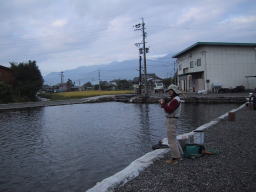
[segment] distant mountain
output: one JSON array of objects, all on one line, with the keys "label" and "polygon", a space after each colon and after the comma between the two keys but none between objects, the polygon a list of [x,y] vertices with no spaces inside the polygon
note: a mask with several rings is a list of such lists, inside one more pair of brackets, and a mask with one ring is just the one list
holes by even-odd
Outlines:
[{"label": "distant mountain", "polygon": [[[99,79],[99,73],[101,81],[109,81],[115,79],[132,79],[139,76],[139,60],[127,60],[120,62],[113,62],[109,64],[96,65],[92,66],[84,66],[80,67],[70,70],[63,71],[64,73],[64,79],[65,83],[69,78],[77,84],[75,85],[81,85],[89,81],[94,84],[97,84]],[[154,59],[147,59],[147,73],[154,73],[158,76],[162,78],[173,76],[174,72],[174,67],[170,53],[166,56]],[[45,84],[54,85],[60,83],[60,72],[53,72],[45,76],[44,75]],[[142,67],[143,65],[143,59],[142,61]]]}]

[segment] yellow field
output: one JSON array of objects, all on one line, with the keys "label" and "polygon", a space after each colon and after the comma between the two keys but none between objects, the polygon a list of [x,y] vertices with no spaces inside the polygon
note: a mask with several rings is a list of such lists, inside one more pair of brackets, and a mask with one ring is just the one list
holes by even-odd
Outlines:
[{"label": "yellow field", "polygon": [[109,91],[102,91],[94,90],[90,90],[88,91],[80,91],[68,92],[64,92],[48,94],[43,94],[42,97],[45,97],[53,100],[66,99],[82,98],[95,96],[106,95],[110,95],[127,94],[132,94],[135,92],[131,90]]}]

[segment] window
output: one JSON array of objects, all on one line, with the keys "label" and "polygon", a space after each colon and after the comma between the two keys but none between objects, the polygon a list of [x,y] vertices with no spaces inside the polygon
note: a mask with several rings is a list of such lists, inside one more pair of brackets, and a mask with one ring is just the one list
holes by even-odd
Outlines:
[{"label": "window", "polygon": [[192,61],[190,61],[190,68],[193,68],[194,66],[194,62]]},{"label": "window", "polygon": [[197,59],[197,66],[201,66],[201,59]]},{"label": "window", "polygon": [[184,75],[186,73],[188,73],[188,68],[184,68],[183,71]]},{"label": "window", "polygon": [[182,65],[180,63],[179,65],[179,71],[183,70],[182,69]]}]

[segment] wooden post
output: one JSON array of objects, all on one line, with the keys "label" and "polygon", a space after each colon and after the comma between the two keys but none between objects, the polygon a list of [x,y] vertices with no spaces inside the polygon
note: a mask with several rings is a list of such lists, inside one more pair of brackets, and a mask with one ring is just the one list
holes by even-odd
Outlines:
[{"label": "wooden post", "polygon": [[253,103],[251,102],[248,103],[249,110],[253,110]]},{"label": "wooden post", "polygon": [[228,120],[231,121],[235,121],[235,112],[229,112],[228,115]]}]

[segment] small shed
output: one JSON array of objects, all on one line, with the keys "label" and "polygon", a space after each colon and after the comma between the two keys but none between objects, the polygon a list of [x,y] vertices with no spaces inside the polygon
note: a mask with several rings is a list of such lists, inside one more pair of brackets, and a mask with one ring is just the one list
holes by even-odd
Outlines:
[{"label": "small shed", "polygon": [[3,81],[4,83],[11,84],[11,85],[14,84],[15,78],[13,72],[10,68],[0,65],[0,81]]}]

